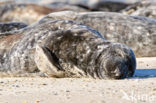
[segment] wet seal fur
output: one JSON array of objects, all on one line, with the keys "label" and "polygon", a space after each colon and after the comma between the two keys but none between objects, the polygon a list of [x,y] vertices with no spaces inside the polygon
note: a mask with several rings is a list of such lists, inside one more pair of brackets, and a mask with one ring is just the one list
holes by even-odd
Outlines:
[{"label": "wet seal fur", "polygon": [[0,69],[0,76],[29,76],[34,73],[37,74],[43,74],[52,77],[90,77],[104,79],[108,78],[113,79],[119,79],[128,77],[132,77],[135,71],[136,67],[136,60],[135,56],[133,52],[130,48],[123,44],[117,43],[112,43],[104,39],[100,33],[93,29],[87,26],[78,24],[72,21],[66,21],[58,20],[35,25],[26,29],[21,30],[15,34],[11,33],[7,36],[0,39]]},{"label": "wet seal fur", "polygon": [[62,11],[64,12],[60,12],[52,13],[46,16],[40,20],[40,23],[43,23],[47,21],[49,22],[51,20],[73,20],[82,24],[87,25],[99,31],[106,39],[111,41],[112,42],[117,42],[125,44],[129,46],[134,52],[137,58],[138,57],[145,57],[145,56],[149,57],[156,56],[156,46],[155,48],[156,42],[156,20],[154,19],[143,17],[132,16],[124,15],[119,13],[107,12],[85,12],[81,13],[69,11]]}]

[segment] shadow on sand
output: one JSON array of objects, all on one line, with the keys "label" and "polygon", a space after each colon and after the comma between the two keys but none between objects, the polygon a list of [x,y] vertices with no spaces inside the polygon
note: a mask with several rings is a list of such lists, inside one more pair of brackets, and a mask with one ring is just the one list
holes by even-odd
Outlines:
[{"label": "shadow on sand", "polygon": [[156,78],[156,69],[136,69],[135,73],[133,78],[130,79],[137,79],[135,78],[140,79],[152,78]]}]

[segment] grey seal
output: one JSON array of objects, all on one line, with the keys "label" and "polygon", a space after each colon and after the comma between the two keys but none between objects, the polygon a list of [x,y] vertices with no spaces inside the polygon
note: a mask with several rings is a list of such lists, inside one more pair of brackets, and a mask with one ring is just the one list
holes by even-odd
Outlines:
[{"label": "grey seal", "polygon": [[47,76],[54,77],[90,77],[104,79],[108,78],[113,79],[119,79],[128,77],[132,77],[135,71],[136,67],[136,59],[134,54],[132,50],[127,46],[123,44],[117,43],[113,43],[106,40],[104,38],[100,33],[93,29],[87,26],[79,24],[73,21],[68,21],[58,20],[56,21],[51,21],[27,27],[23,29],[18,32],[13,32],[2,38],[0,38],[0,72],[1,76],[6,76],[10,75],[13,76],[29,76],[34,73],[37,74],[43,74]]},{"label": "grey seal", "polygon": [[3,2],[5,3],[0,3],[0,22],[22,22],[26,24],[32,24],[48,14],[53,12],[62,11],[66,9],[48,8],[48,7],[35,4],[18,3],[10,2],[5,2],[7,3]]},{"label": "grey seal", "polygon": [[81,13],[69,11],[62,11],[64,12],[60,12],[52,13],[46,16],[39,21],[39,23],[40,23],[52,20],[73,20],[82,24],[87,25],[99,31],[106,39],[111,41],[112,42],[117,42],[125,44],[129,46],[134,52],[137,58],[138,57],[143,57],[148,56],[146,57],[156,56],[156,28],[156,20],[154,19],[143,17],[134,16],[124,15],[119,13],[107,12],[87,12]]}]

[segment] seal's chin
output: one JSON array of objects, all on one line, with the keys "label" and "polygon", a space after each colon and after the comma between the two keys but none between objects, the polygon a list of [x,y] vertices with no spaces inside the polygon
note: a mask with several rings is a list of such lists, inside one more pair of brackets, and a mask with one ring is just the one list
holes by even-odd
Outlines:
[{"label": "seal's chin", "polygon": [[106,67],[106,75],[109,77],[107,78],[114,79],[122,79],[127,77],[128,73],[128,66],[126,62],[122,59],[119,57],[120,58],[116,58],[110,59],[107,61],[105,67],[106,65],[105,69]]}]

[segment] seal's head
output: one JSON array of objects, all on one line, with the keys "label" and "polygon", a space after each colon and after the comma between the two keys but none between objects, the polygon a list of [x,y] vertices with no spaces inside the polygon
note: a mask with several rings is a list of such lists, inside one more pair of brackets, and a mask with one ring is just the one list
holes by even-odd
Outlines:
[{"label": "seal's head", "polygon": [[101,58],[100,63],[101,61],[100,65],[100,69],[101,75],[102,78],[107,77],[113,79],[120,79],[128,77],[132,77],[135,71],[136,67],[136,60],[135,56],[133,52],[130,48],[123,44],[117,43],[111,43],[109,47],[104,52],[102,56],[101,54],[100,60]]}]

